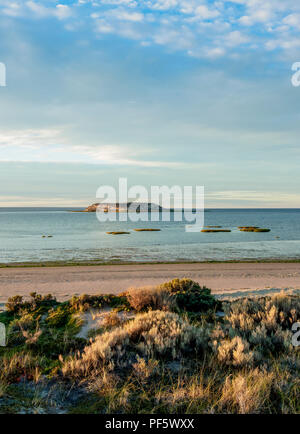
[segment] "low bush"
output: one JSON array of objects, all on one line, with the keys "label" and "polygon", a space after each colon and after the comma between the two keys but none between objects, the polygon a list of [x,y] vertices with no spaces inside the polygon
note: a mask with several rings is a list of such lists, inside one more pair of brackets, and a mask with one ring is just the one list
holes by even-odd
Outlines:
[{"label": "low bush", "polygon": [[300,298],[296,296],[288,295],[282,293],[277,295],[251,299],[247,298],[238,300],[228,304],[224,305],[225,317],[225,321],[229,326],[229,332],[231,336],[239,336],[244,339],[262,355],[272,352],[277,354],[284,351],[288,352],[292,350],[292,338],[291,327],[293,323],[300,321]]},{"label": "low bush", "polygon": [[104,317],[102,322],[102,326],[106,328],[112,328],[118,326],[119,326],[123,323],[122,322],[119,316],[116,312],[108,312]]},{"label": "low bush", "polygon": [[[5,323],[7,330],[7,347],[0,347],[0,413],[11,412],[24,412],[24,394],[13,397],[14,391],[26,390],[26,394],[37,386],[45,397],[49,391],[44,384],[49,381],[49,387],[62,388],[64,399],[53,395],[53,411],[91,413],[255,413],[300,413],[299,388],[300,354],[297,348],[292,346],[292,325],[300,320],[300,296],[284,293],[256,298],[248,298],[223,302],[224,316],[215,315],[214,309],[188,311],[193,294],[210,297],[209,290],[188,279],[176,279],[157,288],[148,288],[144,295],[139,288],[130,294],[91,296],[84,295],[63,303],[44,299],[37,295],[27,302],[15,297],[11,311],[0,312],[0,321]],[[104,319],[103,324],[88,339],[78,336],[83,320],[87,320],[86,327],[98,317]],[[115,313],[122,309],[132,309],[128,298],[139,312]],[[181,295],[186,297],[181,308],[172,304]],[[91,306],[93,310],[87,314],[80,313]],[[30,404],[29,412],[36,411],[36,406]],[[40,411],[47,412],[45,405]],[[164,300],[172,300],[170,305]],[[83,389],[85,398],[81,399]],[[103,306],[110,308],[102,310]],[[151,310],[155,307],[161,310]]]},{"label": "low bush", "polygon": [[63,367],[63,371],[64,375],[84,377],[98,374],[102,370],[104,366],[110,370],[117,368],[126,368],[137,362],[137,354],[147,360],[158,357],[167,360],[179,359],[184,355],[202,353],[207,345],[207,337],[203,329],[193,326],[188,322],[175,313],[156,311],[149,311],[151,312],[137,315],[136,318],[123,326],[96,337],[94,342],[86,346],[82,354],[77,357],[73,357],[66,361]]},{"label": "low bush", "polygon": [[60,305],[55,309],[53,308],[49,310],[47,320],[46,318],[47,324],[51,327],[53,327],[58,328],[66,326],[69,321],[71,317],[71,313],[69,307],[66,305]]},{"label": "low bush", "polygon": [[70,304],[74,311],[86,311],[92,308],[101,309],[99,308],[107,307],[128,309],[129,305],[127,298],[123,295],[116,296],[111,294],[97,295],[91,295],[83,294],[79,296],[73,296],[71,300],[70,299]]},{"label": "low bush", "polygon": [[245,374],[240,373],[233,377],[229,376],[227,377],[222,390],[222,395],[219,404],[219,409],[224,412],[232,412],[241,414],[262,413],[268,412],[269,408],[270,397],[273,390],[275,377],[274,373],[269,373],[257,369]]},{"label": "low bush", "polygon": [[130,305],[133,309],[139,312],[147,309],[158,310],[170,311],[174,309],[176,304],[174,296],[166,289],[158,287],[152,287],[148,287],[138,288],[132,288],[128,290],[127,294],[127,298]]},{"label": "low bush", "polygon": [[250,347],[248,342],[244,340],[238,336],[236,336],[232,339],[224,339],[219,342],[215,341],[215,349],[217,356],[218,360],[222,363],[229,365],[242,367],[246,366],[250,366],[253,364],[254,356],[254,352],[249,350]]},{"label": "low bush", "polygon": [[31,299],[28,301],[24,301],[22,296],[17,295],[9,298],[6,307],[7,311],[15,314],[19,314],[22,312],[26,311],[30,312],[39,310],[41,313],[48,310],[49,308],[58,304],[55,298],[50,294],[43,296],[34,292],[30,294]]},{"label": "low bush", "polygon": [[205,312],[214,309],[221,308],[221,303],[217,301],[213,295],[211,294],[211,290],[205,286],[201,287],[198,283],[190,279],[185,278],[183,279],[174,279],[171,281],[163,284],[159,287],[168,291],[174,295],[176,300],[177,306],[181,309],[190,312]]}]

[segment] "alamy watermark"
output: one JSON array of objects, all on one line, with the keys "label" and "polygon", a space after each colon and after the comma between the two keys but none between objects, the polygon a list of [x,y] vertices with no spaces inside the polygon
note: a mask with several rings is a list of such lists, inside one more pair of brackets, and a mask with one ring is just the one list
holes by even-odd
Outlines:
[{"label": "alamy watermark", "polygon": [[295,87],[299,87],[300,85],[300,62],[295,62],[292,66],[292,71],[294,71],[294,75],[293,73],[291,80],[293,86]]},{"label": "alamy watermark", "polygon": [[100,222],[115,221],[130,221],[135,222],[142,221],[144,222],[149,221],[153,222],[162,221],[183,221],[187,223],[185,227],[185,232],[198,232],[203,228],[204,222],[204,186],[187,186],[181,187],[177,185],[171,187],[165,186],[151,186],[149,190],[145,186],[139,185],[135,185],[129,188],[127,178],[119,178],[118,189],[108,185],[98,187],[96,196],[99,201],[98,205],[96,209],[97,217]]},{"label": "alamy watermark", "polygon": [[6,65],[4,63],[0,62],[0,87],[5,87],[6,85]]},{"label": "alamy watermark", "polygon": [[2,323],[0,323],[0,347],[5,347],[6,345],[6,328],[4,324]]},{"label": "alamy watermark", "polygon": [[292,330],[294,333],[292,339],[292,344],[295,348],[296,347],[300,346],[300,322],[297,322],[292,325]]}]

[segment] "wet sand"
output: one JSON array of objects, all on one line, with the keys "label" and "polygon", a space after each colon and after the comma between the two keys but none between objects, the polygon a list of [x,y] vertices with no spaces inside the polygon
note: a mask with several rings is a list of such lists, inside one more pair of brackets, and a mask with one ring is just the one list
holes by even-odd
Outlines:
[{"label": "wet sand", "polygon": [[250,295],[271,293],[280,290],[293,289],[300,290],[300,263],[223,263],[159,264],[112,265],[90,266],[79,266],[28,268],[0,268],[0,303],[6,302],[9,297],[16,294],[26,296],[33,292],[44,294],[51,293],[61,300],[65,300],[74,295],[85,293],[89,294],[110,293],[119,293],[130,287],[134,287],[159,284],[177,277],[181,278],[185,277],[190,278],[212,289],[215,294],[230,296]]}]

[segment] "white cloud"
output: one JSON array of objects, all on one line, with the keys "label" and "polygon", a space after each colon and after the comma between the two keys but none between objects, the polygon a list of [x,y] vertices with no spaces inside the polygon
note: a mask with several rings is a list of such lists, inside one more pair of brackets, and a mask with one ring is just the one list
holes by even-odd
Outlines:
[{"label": "white cloud", "polygon": [[239,20],[239,22],[243,25],[247,26],[251,26],[257,23],[269,23],[273,17],[274,15],[272,10],[268,8],[262,8],[257,10],[253,10],[251,14],[249,15],[242,16]]},{"label": "white cloud", "polygon": [[297,29],[300,29],[300,14],[290,14],[283,19],[283,23],[289,26],[293,27]]},{"label": "white cloud", "polygon": [[210,9],[205,5],[200,5],[195,9],[195,13],[196,17],[200,18],[205,20],[215,18],[219,16],[220,14],[220,12],[218,10],[214,9]]},{"label": "white cloud", "polygon": [[97,20],[96,23],[95,28],[98,33],[106,34],[110,33],[114,33],[115,32],[115,28],[112,25],[108,23],[104,20]]},{"label": "white cloud", "polygon": [[181,31],[177,31],[171,28],[163,27],[152,36],[152,40],[157,44],[162,45],[167,45],[177,49],[188,49],[193,43],[193,36],[188,29],[181,29]]},{"label": "white cloud", "polygon": [[34,13],[39,17],[45,17],[49,15],[49,9],[42,5],[33,1],[28,1],[27,3],[26,1],[26,6]]},{"label": "white cloud", "polygon": [[70,17],[72,15],[72,11],[70,7],[66,5],[60,4],[59,4],[54,7],[47,7],[39,3],[32,1],[28,1],[27,0],[26,5],[30,11],[34,13],[38,18],[55,17],[59,19],[59,20],[63,20]]},{"label": "white cloud", "polygon": [[34,129],[16,130],[6,131],[2,129],[0,136],[0,149],[4,149],[6,147],[14,147],[32,149],[40,149],[41,145],[50,145],[58,142],[62,138],[60,130],[56,129]]},{"label": "white cloud", "polygon": [[[134,8],[135,7],[138,5],[138,1],[134,0],[101,0],[102,5],[103,4],[110,5],[122,5]],[[87,3],[88,1],[93,2],[91,3],[95,5],[93,6],[99,6],[99,2],[98,4],[92,0],[89,0],[88,0],[84,2]]]},{"label": "white cloud", "polygon": [[114,14],[115,17],[119,20],[123,21],[142,22],[144,18],[144,16],[142,13],[136,12],[129,12],[125,10],[117,10]]},{"label": "white cloud", "polygon": [[[295,0],[219,0],[215,1],[203,0],[131,0],[75,0],[66,4],[62,2],[55,5],[53,0],[30,0],[23,2],[16,0],[0,0],[0,13],[9,17],[28,16],[29,12],[32,17],[41,19],[52,17],[62,20],[68,19],[65,29],[72,31],[84,28],[88,29],[92,28],[98,34],[114,34],[120,37],[138,41],[143,46],[154,44],[162,45],[173,50],[183,50],[190,55],[200,57],[218,57],[225,54],[232,55],[239,55],[238,51],[240,46],[247,43],[260,49],[270,50],[274,46],[287,52],[294,49],[297,45],[294,41],[300,28],[300,3]],[[284,42],[277,42],[279,33],[284,35]]]},{"label": "white cloud", "polygon": [[[105,145],[107,144],[93,146],[81,145],[71,145],[64,135],[62,130],[58,129],[28,129],[22,130],[3,131],[0,135],[0,161],[5,162],[26,162],[81,163],[120,166],[153,167],[180,168],[190,168],[192,164],[179,162],[152,160],[148,158],[149,150],[136,150],[132,147],[124,145]],[[203,165],[197,166],[202,167]]]},{"label": "white cloud", "polygon": [[[190,56],[216,58],[237,50],[241,45],[245,44],[268,49],[276,39],[276,33],[288,33],[291,28],[297,29],[300,24],[299,9],[293,0],[287,0],[283,2],[279,0],[221,0],[213,2],[206,0],[145,0],[141,3],[127,1],[105,0],[105,4],[118,5],[104,11],[99,7],[99,11],[93,13],[94,19],[99,19],[97,31],[101,33],[114,33],[124,37],[140,40],[140,44],[144,46],[154,44],[163,45],[172,49],[185,50]],[[294,38],[290,37],[290,44],[286,42],[279,45],[282,50],[289,50],[289,46],[296,45],[291,42]],[[131,26],[121,26],[127,22],[131,22]],[[256,26],[255,33],[252,33],[252,26]],[[234,4],[239,5],[238,9],[233,7]],[[145,23],[143,27],[139,26],[141,22]]]},{"label": "white cloud", "polygon": [[56,9],[54,12],[54,14],[57,18],[62,20],[63,19],[69,18],[72,14],[71,8],[66,5],[60,4],[58,4],[57,6],[56,4]]},{"label": "white cloud", "polygon": [[21,15],[22,13],[22,8],[20,4],[14,2],[10,2],[6,4],[2,11],[4,15],[12,17],[17,17]]},{"label": "white cloud", "polygon": [[179,4],[178,0],[156,0],[154,1],[146,1],[146,4],[154,9],[159,10],[166,10],[174,8]]},{"label": "white cloud", "polygon": [[157,161],[145,160],[137,157],[143,155],[143,152],[137,153],[131,149],[127,147],[114,145],[104,145],[102,146],[97,146],[93,147],[89,146],[76,146],[72,147],[72,152],[90,157],[90,162],[95,164],[132,166],[147,167],[167,167],[174,168],[181,167],[183,163],[177,162]]},{"label": "white cloud", "polygon": [[295,49],[299,49],[300,45],[300,39],[298,38],[280,38],[272,40],[266,42],[266,49],[271,51],[277,49],[281,49],[290,51]]},{"label": "white cloud", "polygon": [[230,47],[234,47],[249,42],[249,37],[248,37],[244,35],[239,31],[236,30],[229,33],[224,37],[225,44]]},{"label": "white cloud", "polygon": [[204,51],[204,56],[210,58],[216,58],[224,56],[226,52],[224,48],[220,47],[215,47],[211,48],[206,48]]},{"label": "white cloud", "polygon": [[298,207],[300,200],[300,194],[290,193],[274,191],[246,191],[237,190],[235,191],[223,191],[207,193],[205,195],[206,199],[213,199],[225,201],[239,201],[242,205],[246,202],[252,202],[257,203],[266,204],[266,207],[274,206],[274,207],[279,205],[292,207],[293,206]]}]

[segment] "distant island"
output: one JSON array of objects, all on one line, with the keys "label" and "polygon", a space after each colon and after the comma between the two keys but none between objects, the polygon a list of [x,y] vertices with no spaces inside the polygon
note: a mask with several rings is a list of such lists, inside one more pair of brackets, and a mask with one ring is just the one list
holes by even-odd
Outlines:
[{"label": "distant island", "polygon": [[130,212],[130,207],[134,205],[133,212],[158,212],[169,211],[173,212],[173,209],[168,210],[164,208],[159,205],[151,203],[126,202],[128,203],[96,203],[89,206],[83,210],[79,211],[72,211],[75,212],[96,212],[97,209],[103,212]]},{"label": "distant island", "polygon": [[[98,207],[100,211],[105,212],[119,212],[117,213],[126,212],[172,212],[170,213],[179,212],[183,212],[184,209],[171,208],[165,208],[159,205],[154,203],[142,202],[128,202],[124,203],[95,203],[82,210],[73,210],[68,212],[96,212]],[[194,212],[198,211],[194,208],[190,209],[185,209],[187,211]],[[129,209],[131,206],[135,206],[131,210]],[[204,212],[208,212],[210,210],[205,209]]]}]

